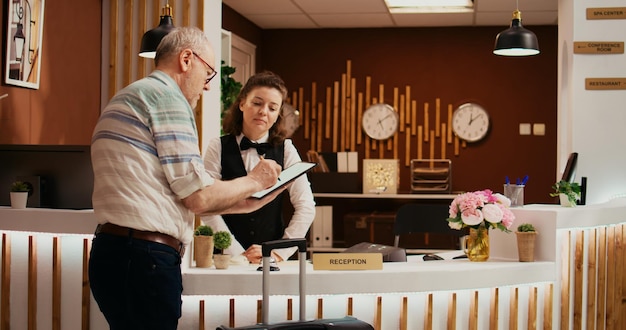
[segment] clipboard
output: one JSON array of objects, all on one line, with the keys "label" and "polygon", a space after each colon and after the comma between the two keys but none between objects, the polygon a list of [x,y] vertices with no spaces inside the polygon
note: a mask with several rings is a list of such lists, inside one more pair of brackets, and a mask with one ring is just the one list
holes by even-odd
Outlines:
[{"label": "clipboard", "polygon": [[261,199],[272,192],[289,183],[305,173],[309,171],[317,165],[317,163],[307,162],[301,162],[295,163],[289,167],[283,170],[279,176],[277,182],[271,187],[263,190],[256,193],[251,196],[253,198]]}]

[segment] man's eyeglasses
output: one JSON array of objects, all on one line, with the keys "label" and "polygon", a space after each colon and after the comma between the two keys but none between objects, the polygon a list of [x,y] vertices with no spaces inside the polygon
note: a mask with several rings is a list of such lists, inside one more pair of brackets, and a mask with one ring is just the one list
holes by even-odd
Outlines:
[{"label": "man's eyeglasses", "polygon": [[207,84],[216,76],[217,72],[214,68],[210,65],[202,58],[195,52],[192,51],[193,55],[195,56],[207,66],[211,71],[207,73],[208,78],[206,79],[205,84]]}]

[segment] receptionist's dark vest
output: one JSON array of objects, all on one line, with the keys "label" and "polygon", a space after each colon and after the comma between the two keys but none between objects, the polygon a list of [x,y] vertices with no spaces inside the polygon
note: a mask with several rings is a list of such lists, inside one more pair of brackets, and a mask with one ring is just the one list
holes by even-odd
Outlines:
[{"label": "receptionist's dark vest", "polygon": [[[246,249],[251,245],[282,238],[284,230],[284,225],[282,215],[282,202],[283,194],[260,209],[251,213],[245,214],[222,215],[229,229],[233,234],[238,242]],[[247,175],[247,174],[235,136],[231,135],[226,135],[221,137],[222,149],[222,155],[221,162],[222,170],[221,172],[223,180],[229,180]],[[283,143],[268,150],[264,157],[275,161],[284,168],[284,144]]]}]

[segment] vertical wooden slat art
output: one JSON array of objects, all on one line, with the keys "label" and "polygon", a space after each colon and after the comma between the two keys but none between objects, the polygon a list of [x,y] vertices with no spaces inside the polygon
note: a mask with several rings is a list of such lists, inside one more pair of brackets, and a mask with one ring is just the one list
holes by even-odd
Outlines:
[{"label": "vertical wooden slat art", "polygon": [[350,94],[350,109],[351,119],[350,142],[350,151],[356,151],[356,139],[357,131],[361,126],[359,121],[357,121],[357,110],[356,87],[356,82],[353,77],[350,85],[351,89]]},{"label": "vertical wooden slat art", "polygon": [[117,56],[118,50],[117,43],[119,31],[118,30],[119,21],[118,10],[118,4],[120,0],[110,0],[110,15],[109,20],[110,24],[109,29],[109,62],[108,83],[108,97],[109,99],[113,97],[117,90],[117,85],[116,80],[117,76],[115,71],[117,67]]},{"label": "vertical wooden slat art", "polygon": [[499,288],[496,287],[491,290],[490,307],[490,314],[489,329],[492,330],[497,330],[498,328],[499,314]]},{"label": "vertical wooden slat art", "polygon": [[453,292],[450,296],[449,303],[448,301],[447,322],[446,329],[449,330],[455,330],[457,321],[456,319],[457,309],[457,297],[455,292]]},{"label": "vertical wooden slat art", "polygon": [[596,246],[597,242],[596,238],[597,232],[596,228],[589,231],[588,247],[587,278],[587,286],[586,284],[587,294],[586,316],[587,324],[587,329],[593,329],[595,325],[596,301],[597,272],[596,253],[597,249]]},{"label": "vertical wooden slat art", "polygon": [[445,137],[446,131],[446,125],[447,124],[443,123],[441,125],[441,150],[440,159],[446,159],[446,141]]},{"label": "vertical wooden slat art", "polygon": [[322,146],[323,126],[322,116],[323,112],[323,103],[321,102],[320,101],[317,107],[317,113],[318,111],[316,122],[317,132],[317,136],[316,151],[321,152],[322,150]]},{"label": "vertical wooden slat art", "polygon": [[438,98],[436,98],[435,105],[435,135],[436,137],[440,137],[441,136],[440,127],[441,118],[440,99]]},{"label": "vertical wooden slat art", "polygon": [[427,297],[426,305],[425,306],[424,325],[423,329],[426,330],[432,330],[433,328],[433,294],[429,293]]},{"label": "vertical wooden slat art", "polygon": [[[82,276],[82,286],[81,293],[82,309],[81,330],[88,330],[90,322],[90,300],[91,294],[89,282],[89,262],[90,244],[91,240],[84,238],[83,241]],[[60,251],[61,244],[60,240],[57,241],[53,240],[54,248],[56,251]],[[60,295],[60,286],[59,288],[59,298],[58,305],[61,306]],[[56,262],[60,263],[60,254],[58,255],[59,261],[56,260],[57,257],[53,256]],[[60,330],[60,321],[58,330]]]},{"label": "vertical wooden slat art", "polygon": [[346,63],[346,80],[347,86],[346,84],[347,97],[349,98],[353,97],[354,94],[350,92],[353,90],[353,84],[354,84],[351,73],[351,60],[347,60]]},{"label": "vertical wooden slat art", "polygon": [[411,108],[412,101],[411,98],[411,88],[408,84],[405,88],[405,117],[406,115],[405,120],[406,124],[410,124],[412,119],[411,116],[412,115]]},{"label": "vertical wooden slat art", "polygon": [[[403,95],[399,95],[399,90],[396,86],[396,88],[394,88],[394,103],[398,102],[397,107],[394,105],[394,107],[398,113],[399,121],[399,130],[400,132],[404,132],[405,120],[405,115],[404,111],[405,105],[405,96]],[[398,100],[398,96],[399,97],[399,101]]]},{"label": "vertical wooden slat art", "polygon": [[[58,237],[53,237],[52,240],[52,329],[59,330],[61,329],[61,245]],[[85,321],[89,322],[89,315],[85,316],[85,305],[84,296],[81,296],[81,328],[84,329]],[[85,284],[85,280],[84,273],[85,269],[84,265],[85,257],[83,248],[83,285],[82,289],[84,294]]]},{"label": "vertical wooden slat art", "polygon": [[561,250],[561,289],[560,298],[561,302],[560,317],[560,326],[562,330],[569,329],[569,321],[570,305],[569,301],[570,287],[570,267],[571,259],[570,250],[571,232],[569,231],[563,234]]},{"label": "vertical wooden slat art", "polygon": [[[297,109],[303,110],[304,102],[303,88],[299,88],[297,93]],[[304,119],[308,118],[308,117],[301,115],[300,118],[304,117]],[[306,123],[307,127],[308,125],[308,120]]]},{"label": "vertical wooden slat art", "polygon": [[606,325],[605,315],[606,287],[606,266],[607,260],[606,256],[607,232],[607,227],[600,227],[598,230],[598,250],[597,283],[598,281],[597,290],[596,322],[596,329],[604,329]]},{"label": "vertical wooden slat art", "polygon": [[459,138],[455,136],[454,139],[454,155],[457,156],[459,155]]},{"label": "vertical wooden slat art", "polygon": [[615,261],[616,263],[615,254],[615,226],[609,226],[607,230],[608,231],[607,240],[607,253],[606,292],[606,325],[607,329],[612,329],[614,324],[616,323],[617,313],[617,309],[615,305],[615,293],[616,285],[615,280],[616,274]]},{"label": "vertical wooden slat art", "polygon": [[183,18],[182,25],[185,26],[191,26],[191,5],[190,0],[183,0]]},{"label": "vertical wooden slat art", "polygon": [[[405,166],[410,166],[411,155],[410,150],[411,150],[410,147],[411,135],[406,133],[405,138]],[[408,133],[409,127],[408,125],[407,128],[407,133]]]},{"label": "vertical wooden slat art", "polygon": [[423,132],[423,128],[420,124],[417,129],[417,159],[423,159],[423,143],[422,136],[424,136],[422,130]]},{"label": "vertical wooden slat art", "polygon": [[36,318],[37,312],[37,249],[36,238],[29,234],[28,241],[28,301],[27,305],[28,311],[28,329],[33,330],[37,328]]},{"label": "vertical wooden slat art", "polygon": [[0,285],[2,294],[0,298],[0,329],[5,330],[10,329],[10,276],[11,254],[11,246],[9,237],[6,233],[2,233],[2,247],[1,251],[2,257],[2,261],[0,273]]},{"label": "vertical wooden slat art", "polygon": [[363,105],[363,93],[358,93],[357,109],[358,113],[357,118],[357,130],[356,134],[357,144],[361,145],[362,141],[362,136],[363,134],[362,129],[362,125]]},{"label": "vertical wooden slat art", "polygon": [[[316,122],[318,122],[314,119],[310,119],[310,149],[308,150],[315,150],[316,134]],[[306,101],[305,104],[305,112],[307,113],[312,112],[310,109],[310,105],[308,101]],[[313,117],[312,114],[311,117]]]},{"label": "vertical wooden slat art", "polygon": [[317,319],[322,319],[323,317],[323,300],[322,298],[318,298],[317,303]]},{"label": "vertical wooden slat art", "polygon": [[404,296],[402,299],[400,315],[400,319],[399,330],[408,330],[408,297]]},{"label": "vertical wooden slat art", "polygon": [[424,141],[427,142],[429,141],[429,105],[428,103],[424,103],[424,121],[423,125],[424,129]]},{"label": "vertical wooden slat art", "polygon": [[447,139],[447,143],[452,143],[452,118],[453,108],[452,104],[449,104],[448,107],[448,117],[447,125],[449,129],[448,130]]},{"label": "vertical wooden slat art", "polygon": [[339,101],[340,106],[339,110],[340,118],[339,135],[340,133],[339,150],[337,151],[344,151],[346,144],[346,131],[348,131],[349,124],[346,118],[346,75],[342,73],[341,78]]},{"label": "vertical wooden slat art", "polygon": [[[144,33],[149,30],[147,26],[147,4],[146,0],[139,0],[138,11],[138,29],[137,33],[138,33],[137,37],[140,42]],[[146,74],[145,65],[146,61],[144,57],[137,56],[137,77],[144,77]]]},{"label": "vertical wooden slat art", "polygon": [[543,319],[543,330],[553,330],[553,314],[554,284],[550,283],[546,285],[544,293]]},{"label": "vertical wooden slat art", "polygon": [[515,287],[516,288],[511,288],[511,293],[509,305],[509,324],[508,329],[511,330],[516,330],[518,327],[518,317],[519,295],[519,288]]},{"label": "vertical wooden slat art", "polygon": [[584,244],[585,246],[584,237],[584,230],[578,230],[575,232],[576,238],[574,261],[574,284],[573,288],[574,290],[573,327],[576,329],[582,329],[583,298],[583,272]]},{"label": "vertical wooden slat art", "polygon": [[468,323],[468,329],[471,330],[478,330],[478,291],[474,291],[470,296],[469,314]]},{"label": "vertical wooden slat art", "polygon": [[416,135],[417,125],[417,103],[414,99],[411,103],[411,118],[412,116],[411,123],[411,135]]},{"label": "vertical wooden slat art", "polygon": [[287,303],[287,317],[286,319],[290,321],[291,320],[293,320],[293,300],[292,298],[288,298]]},{"label": "vertical wooden slat art", "polygon": [[[129,31],[125,31],[123,38],[123,68],[122,85],[127,86],[132,81],[132,77],[133,71],[131,70],[131,53],[134,53],[132,48],[133,36],[131,32],[132,28],[130,24],[126,26]],[[124,3],[124,22],[132,22],[133,18],[133,0],[125,0]],[[137,54],[132,54],[132,55],[137,56]]]},{"label": "vertical wooden slat art", "polygon": [[204,300],[200,300],[199,303],[199,322],[198,329],[201,330],[205,330],[205,302]]},{"label": "vertical wooden slat art", "polygon": [[338,151],[338,136],[339,114],[339,82],[335,80],[334,84],[333,113],[333,118],[332,122],[333,128],[332,147],[333,153]]},{"label": "vertical wooden slat art", "polygon": [[331,111],[332,107],[331,103],[332,91],[330,87],[326,87],[326,105],[325,126],[325,133],[324,135],[327,140],[331,137]]},{"label": "vertical wooden slat art", "polygon": [[537,329],[537,306],[538,300],[537,302],[538,296],[537,298],[538,291],[537,287],[531,287],[530,289],[529,287],[528,310],[528,328],[529,330],[533,330]]},{"label": "vertical wooden slat art", "polygon": [[313,119],[317,120],[317,107],[316,109],[317,101],[317,93],[316,82],[312,82],[311,87],[311,102],[312,108],[311,119]]},{"label": "vertical wooden slat art", "polygon": [[433,166],[432,159],[436,158],[435,157],[435,141],[434,137],[435,135],[435,131],[433,130],[430,131],[430,135],[429,148],[430,146],[429,153],[430,151],[429,157],[431,160],[431,169]]}]

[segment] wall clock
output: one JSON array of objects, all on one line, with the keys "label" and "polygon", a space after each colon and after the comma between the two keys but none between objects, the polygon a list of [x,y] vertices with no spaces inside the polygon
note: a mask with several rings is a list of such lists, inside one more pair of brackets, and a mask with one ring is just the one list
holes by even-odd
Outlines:
[{"label": "wall clock", "polygon": [[297,110],[291,105],[285,102],[282,107],[282,115],[284,123],[284,126],[286,130],[286,137],[290,138],[299,127],[299,111]]},{"label": "wall clock", "polygon": [[395,134],[398,130],[399,118],[398,113],[393,108],[393,107],[387,104],[374,104],[367,108],[363,114],[362,125],[363,130],[370,138],[378,140],[384,140],[389,138]]},{"label": "wall clock", "polygon": [[490,119],[486,110],[478,104],[474,103],[465,103],[458,107],[454,112],[452,116],[452,128],[454,132],[459,138],[469,142],[476,142],[486,137],[490,126]]}]

